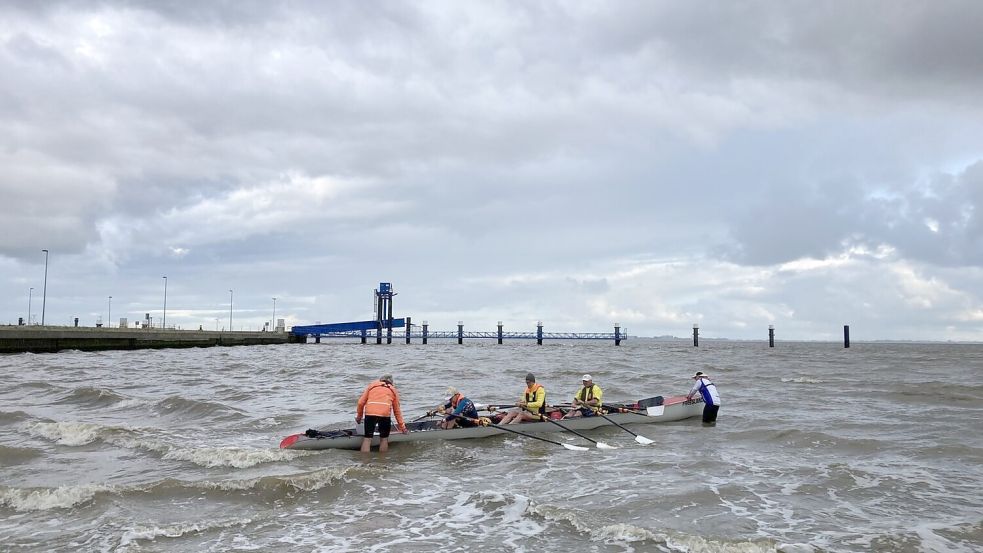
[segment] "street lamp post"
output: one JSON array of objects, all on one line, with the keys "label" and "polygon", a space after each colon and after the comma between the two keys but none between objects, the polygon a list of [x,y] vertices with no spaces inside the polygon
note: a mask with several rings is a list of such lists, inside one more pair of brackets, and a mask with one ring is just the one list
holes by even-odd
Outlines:
[{"label": "street lamp post", "polygon": [[29,327],[31,324],[32,312],[32,308],[31,304],[32,302],[33,288],[32,286],[29,291],[29,307],[27,323]]},{"label": "street lamp post", "polygon": [[166,329],[166,310],[167,288],[167,277],[163,275],[164,287],[163,313],[162,329]]},{"label": "street lamp post", "polygon": [[45,263],[44,282],[43,293],[42,316],[42,326],[46,325],[45,324],[46,294],[46,283],[48,267],[48,262],[49,252],[46,248],[41,251],[45,253]]},{"label": "street lamp post", "polygon": [[275,333],[276,329],[276,319],[275,315],[276,305],[276,297],[272,297],[273,303],[273,314],[272,325],[272,329]]},{"label": "street lamp post", "polygon": [[108,296],[108,307],[107,324],[107,328],[112,328],[111,317],[111,305],[112,295]]},{"label": "street lamp post", "polygon": [[233,290],[231,289],[229,290],[230,294],[230,302],[229,331],[232,332],[233,330],[232,324],[233,320]]}]

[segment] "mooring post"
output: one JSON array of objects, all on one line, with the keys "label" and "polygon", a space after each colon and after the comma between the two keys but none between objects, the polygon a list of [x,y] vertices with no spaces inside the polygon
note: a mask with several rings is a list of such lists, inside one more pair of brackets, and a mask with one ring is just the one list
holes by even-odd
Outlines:
[{"label": "mooring post", "polygon": [[315,336],[315,344],[320,344],[321,340],[321,336],[322,335],[318,334],[316,335]]},{"label": "mooring post", "polygon": [[770,347],[774,347],[774,325],[769,325],[769,345]]},{"label": "mooring post", "polygon": [[410,345],[411,341],[411,317],[405,317],[405,343]]},{"label": "mooring post", "polygon": [[463,344],[463,321],[458,321],[458,345]]},{"label": "mooring post", "polygon": [[[376,336],[376,344],[381,346],[382,340],[382,336],[383,324],[381,318],[377,321]],[[381,307],[380,310],[381,313]]]},{"label": "mooring post", "polygon": [[424,320],[422,324],[422,342],[425,346],[428,342],[428,321]]},{"label": "mooring post", "polygon": [[364,329],[361,329],[361,344],[366,344],[367,342],[367,329],[362,328]]},{"label": "mooring post", "polygon": [[497,337],[498,343],[500,346],[503,342],[503,325],[502,321],[498,321],[497,324]]},{"label": "mooring post", "polygon": [[620,323],[615,323],[614,328],[614,336],[615,344],[616,346],[620,346],[621,339],[620,330]]},{"label": "mooring post", "polygon": [[694,347],[698,347],[699,324],[693,324],[693,345]]},{"label": "mooring post", "polygon": [[849,325],[844,325],[844,331],[843,329],[844,335],[844,348],[850,348],[850,344]]},{"label": "mooring post", "polygon": [[537,321],[537,345],[542,345],[543,328],[543,324],[542,321]]}]

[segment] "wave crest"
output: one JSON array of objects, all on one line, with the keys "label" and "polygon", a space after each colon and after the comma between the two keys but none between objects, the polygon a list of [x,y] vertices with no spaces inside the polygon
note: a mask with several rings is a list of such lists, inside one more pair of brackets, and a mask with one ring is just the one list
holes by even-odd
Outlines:
[{"label": "wave crest", "polygon": [[15,488],[8,488],[0,489],[0,506],[7,507],[20,512],[70,508],[93,500],[97,494],[112,491],[112,487],[101,485],[64,486],[56,488],[35,488],[31,489]]}]

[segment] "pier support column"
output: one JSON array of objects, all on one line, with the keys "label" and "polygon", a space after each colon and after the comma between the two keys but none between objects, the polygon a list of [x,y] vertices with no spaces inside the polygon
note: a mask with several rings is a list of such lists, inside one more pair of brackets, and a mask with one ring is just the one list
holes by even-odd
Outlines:
[{"label": "pier support column", "polygon": [[367,342],[367,330],[363,328],[362,330],[361,328],[361,344],[366,344]]},{"label": "pier support column", "polygon": [[698,341],[699,331],[699,325],[697,324],[693,324],[693,345],[694,347],[698,347],[699,339]]},{"label": "pier support column", "polygon": [[380,346],[382,342],[383,324],[381,320],[378,320],[376,330],[376,344]]},{"label": "pier support column", "polygon": [[843,329],[844,335],[844,348],[849,348],[850,346],[850,342],[849,325],[844,325]]},{"label": "pier support column", "polygon": [[458,321],[458,345],[463,344],[463,321]]},{"label": "pier support column", "polygon": [[387,333],[387,345],[392,343],[393,315],[393,302],[389,300],[388,304]]},{"label": "pier support column", "polygon": [[425,346],[428,342],[428,321],[424,319],[422,326],[422,342]]},{"label": "pier support column", "polygon": [[620,346],[621,340],[620,327],[620,323],[615,323],[614,328],[614,336],[615,344],[616,346]]},{"label": "pier support column", "polygon": [[774,347],[774,325],[769,325],[769,347]]},{"label": "pier support column", "polygon": [[412,326],[410,317],[405,317],[405,343],[410,345],[411,341],[411,330]]},{"label": "pier support column", "polygon": [[321,340],[321,335],[319,334],[317,335],[315,335],[315,344],[320,344]]},{"label": "pier support column", "polygon": [[503,325],[502,321],[498,321],[497,324],[497,342],[500,346],[503,342]]},{"label": "pier support column", "polygon": [[542,321],[537,321],[537,345],[542,345],[543,337],[543,325]]}]

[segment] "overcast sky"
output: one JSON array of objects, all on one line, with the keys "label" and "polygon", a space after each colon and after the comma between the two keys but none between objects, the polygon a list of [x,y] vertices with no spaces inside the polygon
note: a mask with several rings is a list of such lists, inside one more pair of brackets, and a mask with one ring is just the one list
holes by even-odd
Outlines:
[{"label": "overcast sky", "polygon": [[49,250],[45,323],[91,325],[111,317],[161,317],[167,275],[167,323],[185,328],[228,326],[231,293],[235,328],[257,329],[275,313],[290,325],[370,319],[377,283],[393,282],[396,314],[444,331],[463,321],[468,330],[531,329],[541,319],[547,331],[610,331],[617,321],[634,335],[688,335],[696,322],[703,337],[765,338],[772,324],[779,339],[839,339],[847,323],[854,339],[983,340],[983,3],[975,1],[729,2],[194,2],[2,2],[0,16],[0,325],[32,313],[40,323],[45,254]]}]

